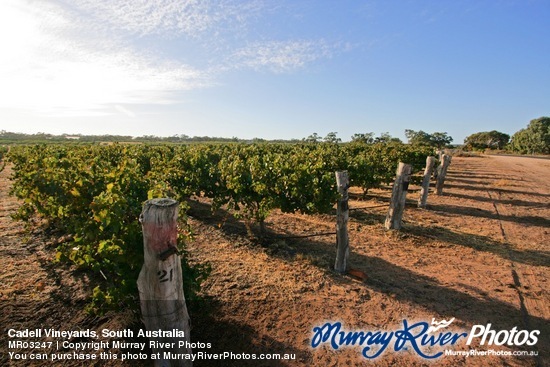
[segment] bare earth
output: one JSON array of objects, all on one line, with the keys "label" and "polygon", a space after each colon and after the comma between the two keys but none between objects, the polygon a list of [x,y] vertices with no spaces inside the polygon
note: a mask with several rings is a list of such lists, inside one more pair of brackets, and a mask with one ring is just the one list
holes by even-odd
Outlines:
[{"label": "bare earth", "polygon": [[[453,157],[442,197],[430,193],[427,210],[417,209],[418,187],[411,187],[402,231],[386,231],[383,227],[390,190],[374,190],[364,199],[353,188],[350,203],[350,267],[366,275],[366,280],[332,272],[336,250],[334,235],[300,238],[296,236],[336,231],[334,215],[310,216],[275,212],[266,220],[270,238],[260,244],[247,238],[244,226],[221,211],[212,216],[207,200],[190,201],[189,220],[196,237],[188,246],[193,262],[211,262],[213,272],[203,287],[204,303],[190,306],[192,323],[191,338],[193,342],[211,343],[211,348],[193,350],[211,353],[295,353],[297,360],[270,362],[235,360],[194,362],[195,366],[422,366],[542,366],[550,364],[550,160],[516,157],[488,157],[472,158]],[[8,166],[0,175],[0,365],[30,365],[30,361],[8,361],[7,356],[7,329],[55,328],[59,330],[139,328],[128,313],[93,318],[83,311],[89,286],[88,278],[68,267],[51,264],[56,239],[39,230],[28,232],[10,217],[19,203],[8,195],[10,170]],[[449,331],[469,332],[473,325],[492,325],[492,330],[540,330],[539,342],[533,347],[466,345],[463,340],[452,347],[434,348],[430,354],[447,349],[459,350],[536,351],[539,357],[485,356],[444,356],[434,361],[422,360],[412,349],[395,352],[392,345],[376,360],[366,360],[361,354],[361,347],[345,347],[335,350],[326,344],[315,349],[310,346],[314,328],[328,321],[339,322],[349,331],[390,331],[400,329],[404,320],[410,322],[453,319]],[[54,365],[89,366],[91,361],[66,361]],[[123,365],[118,361],[100,361],[96,365]],[[150,360],[127,365],[151,365]],[[34,365],[53,365],[46,361]]]}]

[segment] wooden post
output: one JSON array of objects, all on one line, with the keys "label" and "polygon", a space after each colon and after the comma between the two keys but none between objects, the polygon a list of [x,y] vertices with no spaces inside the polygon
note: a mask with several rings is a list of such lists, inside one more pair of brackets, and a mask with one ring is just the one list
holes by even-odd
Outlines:
[{"label": "wooden post", "polygon": [[335,172],[337,181],[338,191],[341,196],[337,202],[337,251],[335,265],[335,270],[343,275],[347,270],[347,261],[349,257],[349,241],[347,224],[349,217],[348,192],[349,186],[348,171],[340,171]]},{"label": "wooden post", "polygon": [[405,206],[407,192],[412,168],[411,165],[400,162],[396,174],[396,179],[393,186],[391,200],[389,210],[385,222],[385,229],[401,229],[402,219]]},{"label": "wooden post", "polygon": [[442,157],[441,163],[439,167],[438,168],[438,173],[436,183],[436,194],[438,195],[442,195],[443,191],[443,187],[448,167],[450,165],[451,161],[451,156],[449,155],[445,155],[445,153]]},{"label": "wooden post", "polygon": [[[443,153],[444,155],[444,150],[438,149],[436,151],[437,159],[440,163],[441,166],[442,159]],[[433,179],[436,180],[437,180],[437,175],[438,177],[440,167],[437,167],[433,172]]]},{"label": "wooden post", "polygon": [[191,353],[190,342],[190,321],[183,292],[183,283],[180,257],[177,253],[177,227],[178,205],[177,201],[165,198],[149,200],[144,205],[140,219],[142,226],[144,242],[144,262],[138,280],[138,285],[143,322],[148,331],[170,331],[172,335],[148,338],[152,341],[157,342],[157,347],[151,348],[153,353],[160,357],[155,359],[154,366],[192,366],[192,361],[187,359],[164,359],[164,351],[179,354]]},{"label": "wooden post", "polygon": [[426,206],[429,190],[431,176],[433,172],[435,161],[435,157],[429,156],[426,161],[426,165],[423,178],[422,186],[418,203],[418,208],[425,208]]}]

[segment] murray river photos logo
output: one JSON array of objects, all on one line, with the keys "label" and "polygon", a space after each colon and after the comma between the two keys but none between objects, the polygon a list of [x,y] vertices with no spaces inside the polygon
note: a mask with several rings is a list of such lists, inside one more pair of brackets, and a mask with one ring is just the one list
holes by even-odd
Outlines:
[{"label": "murray river photos logo", "polygon": [[415,352],[421,357],[427,359],[440,358],[448,347],[464,342],[468,345],[475,341],[479,341],[479,345],[514,346],[534,346],[538,341],[539,330],[528,331],[524,330],[518,330],[516,326],[510,330],[494,330],[491,324],[483,325],[474,325],[469,332],[455,332],[446,330],[455,319],[437,321],[433,318],[431,325],[426,322],[409,323],[405,318],[402,324],[402,328],[391,331],[348,331],[343,329],[341,322],[327,322],[323,325],[314,327],[311,345],[314,349],[326,343],[335,350],[348,346],[362,346],[361,353],[364,358],[371,359],[379,357],[387,350],[398,352],[404,350],[411,350]]}]

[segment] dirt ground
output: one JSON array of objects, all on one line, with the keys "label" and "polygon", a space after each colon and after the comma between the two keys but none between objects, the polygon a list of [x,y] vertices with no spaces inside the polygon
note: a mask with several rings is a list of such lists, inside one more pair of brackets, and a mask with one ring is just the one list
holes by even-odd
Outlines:
[{"label": "dirt ground", "polygon": [[[191,201],[188,214],[195,236],[188,246],[193,262],[210,262],[213,271],[201,290],[206,301],[189,305],[192,323],[191,338],[193,342],[211,343],[211,348],[201,350],[210,353],[291,353],[297,355],[294,361],[196,361],[195,366],[526,366],[544,366],[550,364],[550,160],[519,157],[485,156],[481,157],[453,157],[442,196],[430,192],[427,209],[416,209],[419,187],[410,187],[402,231],[386,231],[383,227],[390,193],[388,189],[373,190],[365,197],[352,187],[350,205],[350,268],[366,275],[366,279],[332,272],[336,252],[334,235],[303,237],[310,234],[335,232],[335,215],[309,215],[273,213],[267,220],[268,238],[261,243],[248,239],[244,226],[221,211],[211,216],[209,203],[203,200]],[[66,330],[138,327],[129,313],[94,317],[83,312],[89,285],[87,278],[68,267],[52,265],[55,240],[39,230],[29,231],[10,217],[19,203],[8,195],[10,170],[8,166],[0,175],[0,354],[7,365],[29,365],[7,360],[6,330],[10,328],[51,328]],[[447,349],[459,350],[536,351],[539,357],[487,356],[443,356],[435,361],[424,360],[410,349],[396,352],[391,347],[375,360],[367,360],[361,354],[361,347],[342,347],[336,350],[325,344],[314,349],[310,346],[314,328],[328,321],[342,323],[343,329],[351,331],[392,331],[403,327],[403,320],[431,322],[433,317],[437,320],[456,318],[448,330],[455,332],[469,332],[473,325],[492,325],[492,330],[541,330],[536,346],[494,346],[459,343],[452,347],[435,348],[432,352]],[[91,365],[84,362],[68,361],[62,365]],[[118,360],[96,364],[118,366]],[[150,361],[130,365],[151,365]]]}]

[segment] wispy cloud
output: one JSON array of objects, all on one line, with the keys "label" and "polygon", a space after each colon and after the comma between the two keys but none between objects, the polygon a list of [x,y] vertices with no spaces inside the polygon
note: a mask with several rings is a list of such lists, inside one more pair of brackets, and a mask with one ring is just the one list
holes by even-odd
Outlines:
[{"label": "wispy cloud", "polygon": [[[337,47],[323,40],[292,40],[274,41],[247,28],[271,12],[277,11],[277,7],[269,7],[261,0],[250,1],[176,0],[89,0],[28,2],[24,0],[1,0],[0,9],[0,108],[19,109],[49,116],[97,116],[115,113],[133,114],[126,106],[130,104],[160,104],[177,103],[178,92],[213,86],[219,73],[239,69],[283,73],[301,69],[318,60],[331,57]],[[157,42],[180,40],[191,40],[205,49],[203,59],[195,60],[193,65],[183,61],[182,55],[194,50],[175,51],[165,46],[157,46]]]},{"label": "wispy cloud", "polygon": [[205,72],[174,60],[162,60],[117,41],[82,35],[83,30],[77,19],[63,8],[51,3],[31,3],[7,1],[0,11],[0,44],[1,50],[0,55],[0,107],[8,108],[29,109],[48,115],[70,115],[74,114],[93,115],[106,113],[99,111],[108,104],[143,103],[170,103],[170,92],[203,87],[209,85],[209,76]]},{"label": "wispy cloud", "polygon": [[102,24],[108,24],[111,29],[118,29],[138,35],[159,35],[167,37],[182,35],[197,37],[213,29],[219,29],[223,24],[227,24],[232,30],[245,24],[247,19],[256,15],[263,9],[262,1],[246,1],[178,0],[76,0],[74,2],[80,11],[86,13],[89,18],[97,21]]},{"label": "wispy cloud", "polygon": [[328,45],[324,40],[318,41],[287,41],[259,42],[236,50],[230,58],[230,64],[237,68],[248,67],[257,70],[267,70],[273,72],[280,73],[292,71],[303,67],[307,64],[319,59],[331,57],[333,53],[333,46]]}]

